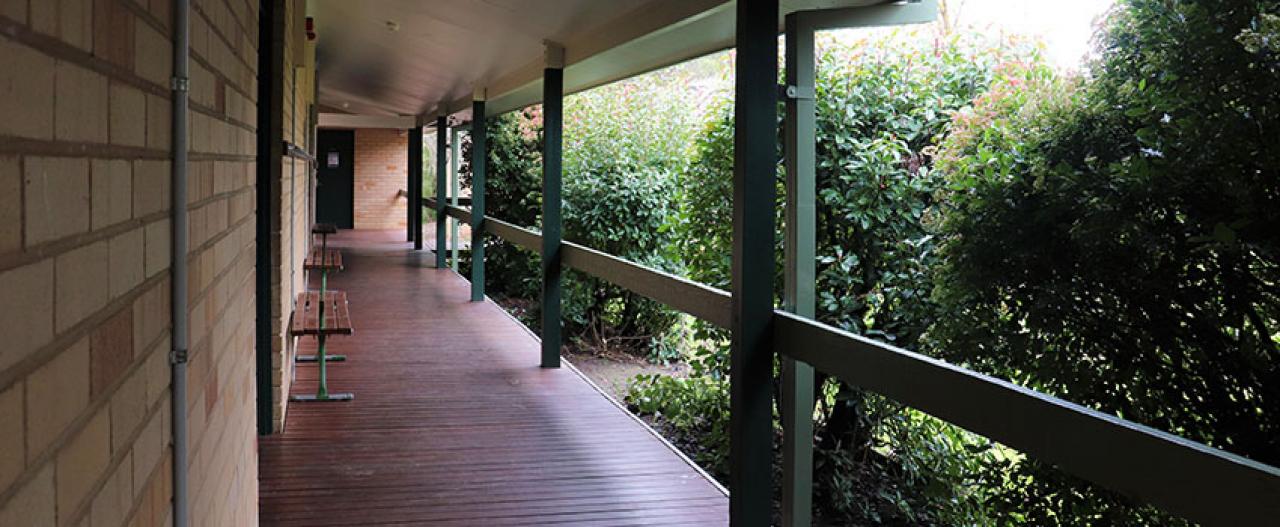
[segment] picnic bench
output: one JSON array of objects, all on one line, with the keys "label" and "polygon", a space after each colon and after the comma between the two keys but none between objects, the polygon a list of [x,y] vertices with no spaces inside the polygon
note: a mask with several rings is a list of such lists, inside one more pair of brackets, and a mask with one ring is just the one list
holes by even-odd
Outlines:
[{"label": "picnic bench", "polygon": [[319,291],[306,291],[297,296],[289,333],[295,337],[312,336],[317,339],[318,351],[316,355],[298,355],[296,362],[316,362],[319,369],[317,393],[313,395],[294,395],[291,400],[304,402],[337,401],[351,400],[355,395],[348,393],[329,394],[327,386],[327,363],[344,361],[346,357],[342,355],[327,356],[326,343],[329,335],[349,335],[353,333],[346,293],[328,290],[327,283],[328,272],[341,271],[343,267],[341,252],[327,247],[327,236],[338,231],[332,224],[315,224],[311,233],[323,236],[321,245],[312,249],[304,262],[304,269],[321,271],[321,285]]},{"label": "picnic bench", "polygon": [[[341,251],[334,249],[330,249],[323,245],[319,247],[314,247],[304,262],[304,269],[311,271],[321,271],[321,292],[327,291],[327,277],[329,271],[341,271],[343,267]],[[319,361],[319,355],[299,355],[295,357],[295,362],[306,363]],[[347,360],[344,355],[326,355],[326,360],[330,362],[339,362]],[[303,296],[308,293],[299,294],[297,306],[302,306]],[[343,297],[345,307],[345,293]]]}]

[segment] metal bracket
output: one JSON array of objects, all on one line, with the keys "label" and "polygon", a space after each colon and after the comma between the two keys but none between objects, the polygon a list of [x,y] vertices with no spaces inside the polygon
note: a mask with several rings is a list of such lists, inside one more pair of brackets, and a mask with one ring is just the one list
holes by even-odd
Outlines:
[{"label": "metal bracket", "polygon": [[816,100],[816,95],[814,87],[804,87],[785,85],[779,85],[779,98],[799,100]]},{"label": "metal bracket", "polygon": [[181,92],[189,92],[189,78],[185,77],[175,77],[170,78],[170,87],[172,91]]},{"label": "metal bracket", "polygon": [[169,356],[169,360],[171,364],[183,364],[188,362],[189,354],[188,349],[175,349],[170,351]]}]

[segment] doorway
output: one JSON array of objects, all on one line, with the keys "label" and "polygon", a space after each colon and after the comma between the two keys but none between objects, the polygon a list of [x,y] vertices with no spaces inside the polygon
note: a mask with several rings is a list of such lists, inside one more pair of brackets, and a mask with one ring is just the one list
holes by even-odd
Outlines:
[{"label": "doorway", "polygon": [[316,207],[316,223],[331,223],[339,228],[348,229],[353,228],[354,218],[354,130],[321,130],[318,134],[318,161]]}]

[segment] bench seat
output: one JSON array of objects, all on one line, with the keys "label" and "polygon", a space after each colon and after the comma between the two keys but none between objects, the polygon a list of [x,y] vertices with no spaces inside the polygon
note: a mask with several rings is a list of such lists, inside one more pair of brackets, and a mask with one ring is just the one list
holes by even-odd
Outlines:
[{"label": "bench seat", "polygon": [[314,247],[304,263],[304,269],[309,270],[343,270],[343,265],[342,253],[339,250],[330,248]]},{"label": "bench seat", "polygon": [[315,335],[349,335],[354,333],[350,319],[346,292],[330,290],[324,294],[324,329],[321,331],[319,315],[320,311],[321,297],[319,291],[308,291],[299,294],[292,319],[290,332],[292,336]]}]

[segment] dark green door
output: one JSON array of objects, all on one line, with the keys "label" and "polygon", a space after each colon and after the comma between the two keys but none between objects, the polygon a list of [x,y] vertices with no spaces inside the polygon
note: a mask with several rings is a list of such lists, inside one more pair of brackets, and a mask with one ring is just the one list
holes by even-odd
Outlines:
[{"label": "dark green door", "polygon": [[318,223],[331,223],[340,228],[353,228],[354,161],[354,130],[320,130],[318,137],[318,161],[319,167],[317,177],[316,218]]}]

